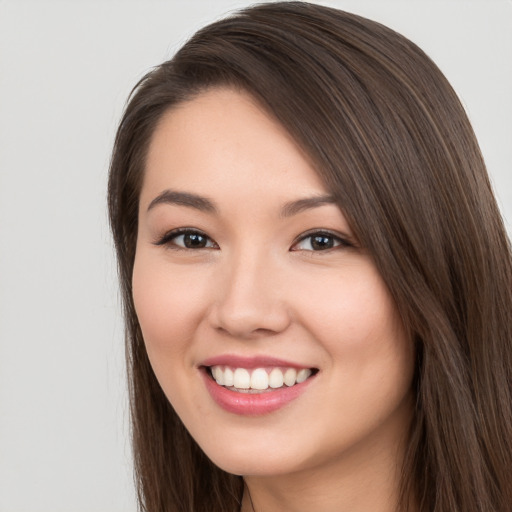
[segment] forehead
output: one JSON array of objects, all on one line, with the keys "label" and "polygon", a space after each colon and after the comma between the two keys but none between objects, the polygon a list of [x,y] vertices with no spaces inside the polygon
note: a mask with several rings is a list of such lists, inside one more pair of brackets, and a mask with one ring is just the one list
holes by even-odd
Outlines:
[{"label": "forehead", "polygon": [[268,194],[269,189],[289,194],[293,192],[297,195],[326,192],[325,187],[310,160],[281,124],[265,111],[249,93],[226,88],[210,89],[189,101],[178,105],[165,113],[157,126],[151,140],[147,157],[142,197],[149,192],[154,195],[169,187],[191,189],[195,192],[206,194],[213,189],[228,191],[243,190],[254,193]]}]

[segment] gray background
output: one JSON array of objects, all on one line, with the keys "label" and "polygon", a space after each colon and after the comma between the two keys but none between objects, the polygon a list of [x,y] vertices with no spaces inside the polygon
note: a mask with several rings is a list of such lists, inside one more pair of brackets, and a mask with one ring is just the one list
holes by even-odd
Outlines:
[{"label": "gray background", "polygon": [[[251,2],[222,0],[164,1],[0,1],[0,512],[103,512],[132,511],[136,510],[132,481],[120,311],[114,258],[106,216],[105,193],[109,153],[117,122],[130,89],[145,72],[168,57],[198,28],[227,12]],[[385,23],[415,41],[438,63],[463,100],[478,136],[510,232],[512,216],[512,2],[505,0],[468,0],[342,1],[318,2],[348,10]]]}]

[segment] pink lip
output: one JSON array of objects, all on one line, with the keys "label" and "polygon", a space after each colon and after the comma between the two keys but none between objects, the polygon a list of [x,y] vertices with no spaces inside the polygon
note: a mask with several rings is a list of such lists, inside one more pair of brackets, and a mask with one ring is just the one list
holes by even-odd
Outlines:
[{"label": "pink lip", "polygon": [[208,367],[220,365],[228,366],[236,368],[243,368],[250,369],[268,367],[289,367],[298,369],[310,367],[280,359],[268,356],[262,356],[248,357],[233,355],[220,355],[208,359],[202,362],[200,366],[208,366]]},{"label": "pink lip", "polygon": [[265,357],[247,358],[235,356],[219,356],[204,361],[200,371],[208,391],[215,402],[226,411],[239,415],[256,416],[271,413],[285,406],[300,396],[315,377],[314,375],[303,382],[290,387],[285,387],[259,393],[246,393],[233,391],[216,383],[205,366],[227,365],[232,367],[255,368],[274,366],[283,367],[305,368],[303,366],[272,358]]}]

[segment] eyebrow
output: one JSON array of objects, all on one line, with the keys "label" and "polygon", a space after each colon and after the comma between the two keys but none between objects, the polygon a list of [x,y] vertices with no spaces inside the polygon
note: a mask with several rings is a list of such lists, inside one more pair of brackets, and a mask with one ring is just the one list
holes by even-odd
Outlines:
[{"label": "eyebrow", "polygon": [[337,204],[337,202],[333,196],[327,195],[320,196],[315,196],[301,199],[289,202],[284,205],[281,211],[281,217],[289,217],[297,214],[309,209],[315,208],[327,204]]},{"label": "eyebrow", "polygon": [[210,199],[191,193],[174,191],[172,190],[165,190],[155,198],[152,200],[147,209],[149,211],[160,204],[165,204],[185,206],[209,213],[216,213],[217,210],[214,204]]},{"label": "eyebrow", "polygon": [[[163,204],[178,205],[193,208],[208,213],[217,213],[218,211],[213,201],[205,197],[196,194],[171,190],[165,190],[151,201],[147,209],[149,211],[158,205]],[[285,203],[280,212],[280,216],[284,218],[290,217],[298,214],[306,210],[329,204],[335,204],[337,203],[334,197],[329,195],[323,195],[299,199]]]}]

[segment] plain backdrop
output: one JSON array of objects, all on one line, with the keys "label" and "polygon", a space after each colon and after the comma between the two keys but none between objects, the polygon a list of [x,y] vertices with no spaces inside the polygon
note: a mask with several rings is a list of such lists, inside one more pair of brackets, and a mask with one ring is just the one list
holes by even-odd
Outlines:
[{"label": "plain backdrop", "polygon": [[[192,33],[206,23],[251,2],[230,0],[108,1],[50,1],[0,0],[0,512],[108,512],[135,511],[123,354],[123,331],[114,258],[106,216],[106,182],[110,148],[126,97],[137,80],[153,66],[170,57]],[[512,2],[505,0],[375,0],[318,2],[361,14],[391,26],[417,43],[438,63],[464,102],[479,139],[509,231],[512,220]]]}]

